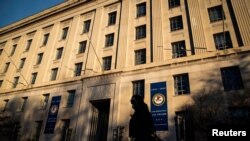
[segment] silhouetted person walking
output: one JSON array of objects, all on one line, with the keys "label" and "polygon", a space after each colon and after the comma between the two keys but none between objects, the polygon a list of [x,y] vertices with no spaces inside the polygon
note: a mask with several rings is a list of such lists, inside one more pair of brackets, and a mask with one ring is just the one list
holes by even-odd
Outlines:
[{"label": "silhouetted person walking", "polygon": [[154,140],[152,136],[150,136],[154,134],[154,131],[155,133],[153,121],[150,113],[148,109],[148,106],[144,103],[143,99],[144,98],[139,95],[133,95],[131,99],[131,103],[134,110],[134,114],[131,117],[129,125],[129,137],[130,137],[132,141],[152,141]]}]

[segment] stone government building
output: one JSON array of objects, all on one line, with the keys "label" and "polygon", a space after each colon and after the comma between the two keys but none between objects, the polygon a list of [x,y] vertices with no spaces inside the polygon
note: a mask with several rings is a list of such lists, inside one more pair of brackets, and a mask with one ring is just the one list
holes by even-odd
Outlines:
[{"label": "stone government building", "polygon": [[[138,94],[143,96],[151,111],[153,106],[158,107],[163,102],[163,112],[157,122],[164,124],[164,129],[156,131],[160,138],[167,141],[188,140],[185,115],[180,114],[185,105],[194,103],[193,97],[205,91],[217,91],[226,99],[228,95],[235,93],[241,95],[249,94],[250,85],[249,81],[250,67],[250,0],[244,0],[99,0],[70,0],[0,29],[0,116],[11,118],[14,122],[11,136],[11,140],[60,141],[108,141],[129,140],[128,133],[128,123],[133,110],[130,103],[130,99],[133,94]],[[164,84],[161,101],[154,100],[154,90],[159,89],[152,84]]]}]

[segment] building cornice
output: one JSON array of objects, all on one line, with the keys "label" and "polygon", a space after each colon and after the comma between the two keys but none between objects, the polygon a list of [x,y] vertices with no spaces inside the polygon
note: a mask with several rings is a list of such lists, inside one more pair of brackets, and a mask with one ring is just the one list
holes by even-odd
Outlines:
[{"label": "building cornice", "polygon": [[45,10],[34,15],[28,17],[9,25],[2,28],[0,28],[0,35],[6,34],[13,31],[24,27],[36,22],[47,18],[57,14],[63,11],[64,11],[77,7],[81,6],[88,3],[94,2],[97,0],[80,0],[76,1],[70,1],[64,2],[58,5]]}]

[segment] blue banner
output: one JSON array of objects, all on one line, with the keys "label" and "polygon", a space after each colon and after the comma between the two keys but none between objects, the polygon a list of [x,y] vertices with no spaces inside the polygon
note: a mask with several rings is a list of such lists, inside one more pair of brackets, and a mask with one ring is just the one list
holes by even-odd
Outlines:
[{"label": "blue banner", "polygon": [[156,131],[163,131],[168,130],[168,119],[167,102],[167,95],[166,86],[166,82],[160,82],[156,83],[151,83],[151,113],[153,120]]},{"label": "blue banner", "polygon": [[54,96],[56,97],[52,97],[51,105],[50,106],[48,115],[45,128],[44,133],[45,134],[52,134],[54,133],[54,129],[56,124],[57,116],[60,104],[61,98],[61,96]]}]

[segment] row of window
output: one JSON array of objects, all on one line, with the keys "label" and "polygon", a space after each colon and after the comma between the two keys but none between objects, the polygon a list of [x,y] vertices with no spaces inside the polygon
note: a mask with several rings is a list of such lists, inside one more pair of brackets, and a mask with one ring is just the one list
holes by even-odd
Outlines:
[{"label": "row of window", "polygon": [[[187,56],[186,52],[185,41],[180,41],[172,43],[172,52],[173,58],[177,58]],[[229,32],[225,32],[223,35],[223,33],[219,33],[214,35],[214,38],[218,47],[218,49],[224,49],[224,47],[228,48],[232,47],[230,45],[226,46],[225,47],[221,41],[224,36],[227,37],[228,41],[227,43],[231,43]],[[146,49],[135,50],[135,65],[146,64]],[[112,56],[108,56],[103,58],[103,69],[104,71],[111,70],[112,60]],[[83,63],[82,62],[80,63],[76,63],[75,65],[74,76],[80,76],[82,71],[82,67]],[[51,77],[50,79],[51,81],[56,80],[58,69],[59,68],[53,68],[51,71]],[[84,52],[85,50],[86,45],[87,41],[82,41],[84,42],[80,42],[79,52]],[[60,59],[62,55],[63,48],[58,48],[57,51],[56,59]],[[39,53],[37,57],[37,65],[41,63],[43,55],[43,53]],[[34,84],[37,76],[37,72],[33,73],[32,72],[31,83],[32,84]],[[26,58],[22,58],[20,62],[19,69],[22,69],[24,65]],[[4,73],[6,73],[8,70],[10,63],[11,62],[7,62],[5,65],[3,72]],[[15,88],[18,83],[19,77],[15,77],[14,80],[13,84],[13,88]],[[3,83],[1,79],[0,84]]]},{"label": "row of window", "polygon": [[[76,91],[77,90],[71,90],[67,91],[67,101],[65,106],[69,108],[73,106],[74,104],[75,97]],[[43,94],[41,100],[40,98],[39,109],[46,109],[48,105],[49,99],[50,94]],[[29,97],[22,97],[21,100],[21,102],[16,111],[18,112],[22,112],[24,111],[27,104],[28,98]],[[9,99],[5,99],[7,100],[2,101],[1,108],[1,112],[5,112],[8,108]]]},{"label": "row of window", "polygon": [[[244,88],[241,75],[240,70],[238,66],[233,66],[231,67],[221,68],[221,75],[223,83],[224,89],[226,91],[235,90],[239,90]],[[184,73],[186,74],[181,74],[175,75],[173,76],[174,82],[174,87],[175,95],[176,95],[190,94],[190,88],[189,77],[188,73]],[[144,97],[145,83],[145,81],[143,80],[139,80],[137,81],[133,81],[133,94],[136,95],[140,95]]]},{"label": "row of window", "polygon": [[[229,67],[221,68],[221,75],[223,83],[224,89],[226,91],[243,89],[244,88],[241,75],[240,70],[238,66],[231,66],[233,67]],[[189,77],[188,73],[184,73],[186,74],[182,74],[174,75],[173,77],[174,81],[175,95],[179,95],[188,94],[190,93],[190,88]],[[133,94],[136,95],[140,95],[144,96],[144,88],[145,84],[144,80],[139,80],[137,81],[133,81]],[[67,106],[72,106],[73,104],[75,94],[75,90],[71,90],[73,91],[68,91],[69,95],[67,103]],[[20,111],[24,111],[23,110],[27,101],[28,97],[22,97],[23,103],[20,107]],[[44,97],[44,101],[46,104],[47,105],[49,94],[45,94]],[[16,78],[15,76],[16,86],[18,81],[19,78]],[[5,100],[5,104],[6,103],[4,107],[6,107],[8,100]]]},{"label": "row of window", "polygon": [[[61,133],[60,136],[60,140],[58,141],[69,141],[71,137],[71,135],[72,129],[69,128],[70,123],[70,119],[61,119],[61,124],[60,129]],[[40,120],[36,121],[35,122],[35,132],[32,138],[32,141],[39,141],[40,135],[42,131],[42,128],[44,121]],[[12,133],[13,133],[12,135],[12,139],[16,141],[16,140],[20,140],[21,136],[21,130],[20,130],[22,127],[20,122],[19,121],[14,123],[14,127],[11,129],[13,130]]]},{"label": "row of window", "polygon": [[[225,19],[225,17],[222,6],[220,5],[218,6],[212,7],[208,9],[209,17],[211,22],[219,21]],[[178,30],[183,29],[183,25],[182,16],[178,16],[170,18],[170,25],[171,31],[175,31]],[[230,39],[227,34],[222,37],[224,38],[220,37],[215,39],[217,49],[221,49],[221,46],[226,47],[230,45],[231,45],[231,41],[228,39]],[[136,27],[136,39],[146,38],[146,25],[143,25],[141,26]],[[146,14],[146,3],[139,3],[141,4],[137,4],[137,17],[145,16]],[[108,25],[113,25],[116,23],[116,19],[117,11],[108,14],[109,17],[108,20]],[[106,47],[114,45],[113,44],[114,36],[113,32],[112,34],[106,35],[106,40],[105,45]],[[84,21],[83,28],[83,33],[85,33],[89,32],[91,23],[91,20],[86,20],[88,21]],[[178,6],[180,6],[180,0],[169,0],[169,7],[172,8]],[[66,27],[62,29],[62,33],[61,38],[62,40],[66,39],[68,33],[69,27]],[[48,43],[49,33],[48,33],[44,35],[43,39],[42,46],[44,46]],[[32,39],[28,39],[25,51],[28,51],[31,45],[32,41]],[[10,56],[13,56],[17,47],[17,44],[14,44]]]}]

